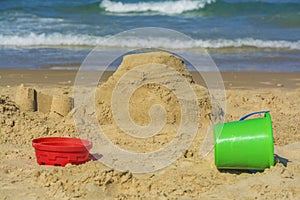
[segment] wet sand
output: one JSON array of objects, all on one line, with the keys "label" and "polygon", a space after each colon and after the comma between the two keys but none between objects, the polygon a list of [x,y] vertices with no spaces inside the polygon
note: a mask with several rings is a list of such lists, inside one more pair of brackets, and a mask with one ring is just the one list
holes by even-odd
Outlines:
[{"label": "wet sand", "polygon": [[[221,72],[225,87],[229,89],[239,88],[243,89],[252,88],[276,88],[281,87],[291,89],[300,88],[300,72],[285,72],[287,73],[279,72],[225,72]],[[45,84],[50,85],[73,85],[76,77],[77,71],[75,70],[28,70],[18,69],[14,70],[10,69],[0,69],[0,86],[14,86],[19,85],[23,83],[34,85],[41,85]],[[193,77],[196,82],[202,85],[205,83],[198,72],[191,72]],[[106,81],[113,73],[113,71],[108,71],[103,73],[103,78],[102,76],[101,81]],[[200,72],[204,75],[210,72]]]}]

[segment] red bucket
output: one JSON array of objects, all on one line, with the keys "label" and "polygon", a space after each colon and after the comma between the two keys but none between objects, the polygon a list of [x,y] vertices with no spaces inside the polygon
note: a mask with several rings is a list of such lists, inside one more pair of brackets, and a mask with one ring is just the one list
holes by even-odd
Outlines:
[{"label": "red bucket", "polygon": [[89,160],[89,151],[92,147],[92,142],[87,140],[83,140],[78,138],[56,137],[48,137],[46,138],[40,138],[32,140],[32,146],[35,148],[35,152],[38,164],[43,165],[64,166],[69,163],[74,164],[80,164],[84,163]]}]

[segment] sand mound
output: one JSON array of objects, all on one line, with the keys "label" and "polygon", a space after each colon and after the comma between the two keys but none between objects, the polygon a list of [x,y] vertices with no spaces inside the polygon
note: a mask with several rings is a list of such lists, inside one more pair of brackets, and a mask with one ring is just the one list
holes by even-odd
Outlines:
[{"label": "sand mound", "polygon": [[[211,106],[207,89],[199,85],[196,85],[191,75],[187,70],[183,59],[171,54],[164,52],[152,52],[150,53],[145,53],[129,55],[124,56],[122,62],[115,73],[107,80],[107,82],[99,86],[96,95],[96,109],[98,119],[101,125],[114,123],[112,112],[112,95],[118,84],[123,84],[127,87],[132,87],[132,85],[137,83],[143,86],[136,88],[129,101],[129,105],[124,102],[124,107],[129,106],[130,116],[135,123],[139,125],[148,125],[151,121],[148,113],[151,107],[155,104],[161,105],[166,110],[166,124],[180,124],[181,110],[176,92],[182,88],[177,89],[176,87],[182,83],[181,77],[184,77],[187,82],[194,91],[197,97],[198,103],[201,110],[201,115],[199,119],[208,119],[209,117]],[[170,80],[173,81],[174,91],[166,87]],[[164,68],[161,66],[167,66],[173,69],[178,74],[170,73],[169,69]],[[187,89],[183,89],[182,93],[187,92]],[[121,102],[123,97],[118,97]],[[140,72],[138,68],[144,68],[140,70]]]}]

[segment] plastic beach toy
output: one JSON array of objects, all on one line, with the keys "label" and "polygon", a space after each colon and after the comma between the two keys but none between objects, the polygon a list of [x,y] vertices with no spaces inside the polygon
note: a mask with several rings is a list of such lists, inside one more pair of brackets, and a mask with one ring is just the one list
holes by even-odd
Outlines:
[{"label": "plastic beach toy", "polygon": [[[222,124],[216,124],[214,127],[214,144],[215,164],[218,169],[237,169],[260,170],[274,166],[274,146],[272,128],[272,124],[270,115],[269,111],[263,111],[251,113],[243,117],[238,121],[230,122]],[[263,113],[265,117],[245,120],[247,118],[253,115]]]},{"label": "plastic beach toy", "polygon": [[37,157],[37,162],[41,165],[45,165],[64,166],[69,163],[74,164],[81,164],[89,160],[89,151],[92,147],[92,142],[84,140],[78,138],[56,137],[48,137],[46,138],[40,138],[32,140],[32,145],[35,149],[36,159]]}]

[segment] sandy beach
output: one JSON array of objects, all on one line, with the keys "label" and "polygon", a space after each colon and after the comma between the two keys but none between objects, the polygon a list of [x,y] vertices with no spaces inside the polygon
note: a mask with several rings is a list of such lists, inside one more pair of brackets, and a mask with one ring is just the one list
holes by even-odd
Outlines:
[{"label": "sandy beach", "polygon": [[200,199],[229,200],[300,200],[300,82],[300,0],[131,0],[39,1],[0,0],[0,200],[94,200],[111,199],[126,200],[137,199],[196,200]]},{"label": "sandy beach", "polygon": [[[202,123],[192,144],[178,160],[166,167],[155,172],[140,174],[133,173],[129,171],[122,172],[106,166],[99,161],[90,161],[81,165],[68,165],[64,167],[43,166],[37,164],[31,140],[38,137],[61,136],[78,137],[73,117],[73,111],[63,116],[53,116],[46,111],[53,108],[45,103],[43,112],[35,111],[24,111],[16,102],[16,94],[20,84],[34,89],[39,93],[51,96],[58,95],[72,98],[73,92],[73,86],[77,71],[65,70],[0,70],[0,113],[1,119],[0,158],[0,199],[279,199],[300,199],[300,122],[300,73],[221,72],[226,89],[226,110],[225,121],[233,121],[250,112],[264,110],[270,110],[272,118],[275,149],[276,154],[290,161],[286,163],[278,163],[273,167],[262,172],[253,173],[235,170],[218,171],[215,166],[212,151],[206,158],[200,158],[199,153],[207,127],[207,117],[201,114]],[[176,118],[167,118],[167,125],[155,139],[138,141],[127,136],[110,122],[109,116],[100,111],[106,100],[100,103],[99,119],[103,119],[102,128],[111,140],[122,148],[132,150],[149,151],[160,147],[169,142],[177,125]],[[100,87],[108,88],[117,75],[112,72],[105,72],[104,83]],[[204,85],[203,81],[197,73],[191,72],[193,80],[200,85]],[[139,105],[139,98],[147,91],[145,87],[136,97],[135,105]],[[141,124],[146,123],[148,118],[135,118]],[[167,100],[166,106],[171,105],[173,97],[166,96]],[[163,95],[163,90],[152,87],[156,91]],[[167,114],[176,111],[175,106],[173,111],[169,111],[167,106]],[[136,115],[141,116],[139,112],[132,108]],[[100,90],[100,101],[104,93]],[[146,102],[143,109],[148,109]],[[199,91],[203,86],[197,86]],[[200,101],[205,97],[201,96]],[[158,100],[153,96],[154,101]]]}]

